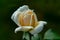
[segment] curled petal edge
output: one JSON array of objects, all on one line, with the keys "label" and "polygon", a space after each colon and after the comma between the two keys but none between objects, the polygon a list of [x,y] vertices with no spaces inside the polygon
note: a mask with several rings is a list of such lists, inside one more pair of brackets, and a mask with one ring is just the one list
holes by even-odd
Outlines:
[{"label": "curled petal edge", "polygon": [[29,8],[27,5],[25,5],[20,7],[12,14],[11,18],[19,27],[18,16],[18,15],[22,14],[21,13],[26,11],[30,9]]},{"label": "curled petal edge", "polygon": [[14,32],[17,33],[18,31],[22,31],[26,32],[30,30],[30,29],[34,29],[33,28],[32,26],[22,26],[24,27],[20,27],[16,28]]},{"label": "curled petal edge", "polygon": [[16,28],[14,32],[17,33],[17,32],[22,30],[22,27],[17,27],[19,28]]},{"label": "curled petal edge", "polygon": [[29,32],[33,35],[36,34],[42,31],[45,24],[46,26],[47,22],[45,21],[39,21],[37,26],[32,30]]}]

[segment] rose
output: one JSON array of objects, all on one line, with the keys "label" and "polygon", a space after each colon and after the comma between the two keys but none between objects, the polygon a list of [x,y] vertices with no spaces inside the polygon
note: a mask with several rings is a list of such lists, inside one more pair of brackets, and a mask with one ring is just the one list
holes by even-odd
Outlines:
[{"label": "rose", "polygon": [[29,9],[27,5],[25,5],[21,7],[16,10],[13,14],[11,18],[19,27],[15,29],[15,33],[18,31],[26,31],[24,32],[28,31],[32,34],[35,34],[41,32],[44,26],[44,24],[47,24],[47,22],[43,21],[38,21],[37,18],[36,14],[32,11],[34,10]]}]

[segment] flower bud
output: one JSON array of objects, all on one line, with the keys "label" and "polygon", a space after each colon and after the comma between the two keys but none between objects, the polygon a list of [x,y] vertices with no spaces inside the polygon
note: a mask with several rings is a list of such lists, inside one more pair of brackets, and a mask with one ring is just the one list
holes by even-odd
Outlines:
[{"label": "flower bud", "polygon": [[20,7],[12,14],[11,19],[19,26],[15,29],[15,33],[18,31],[28,31],[32,34],[36,34],[42,31],[43,28],[46,23],[47,25],[47,22],[45,21],[38,21],[37,18],[36,14],[32,11],[34,10],[28,9],[30,8],[26,5],[25,5],[21,7]]},{"label": "flower bud", "polygon": [[35,27],[37,24],[37,19],[36,14],[32,11],[34,10],[28,10],[22,13],[18,16],[18,21],[21,26],[31,26]]}]

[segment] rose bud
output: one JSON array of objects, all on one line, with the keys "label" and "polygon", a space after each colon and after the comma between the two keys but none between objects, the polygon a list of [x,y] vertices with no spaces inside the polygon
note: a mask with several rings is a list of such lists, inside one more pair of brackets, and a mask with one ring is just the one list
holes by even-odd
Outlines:
[{"label": "rose bud", "polygon": [[18,8],[13,14],[11,18],[19,27],[15,29],[15,33],[18,31],[25,31],[25,32],[29,31],[31,34],[35,34],[41,32],[45,24],[47,24],[47,22],[43,21],[39,21],[38,22],[37,17],[34,11],[33,13],[33,10],[29,9],[27,5],[25,5],[23,6]]}]

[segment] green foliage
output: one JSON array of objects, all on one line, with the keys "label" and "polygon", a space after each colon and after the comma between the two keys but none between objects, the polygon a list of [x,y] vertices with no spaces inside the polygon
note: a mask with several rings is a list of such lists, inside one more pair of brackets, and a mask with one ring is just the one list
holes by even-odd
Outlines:
[{"label": "green foliage", "polygon": [[55,39],[57,39],[55,40],[60,39],[60,35],[59,35],[51,29],[50,29],[47,31],[46,32],[44,36],[44,39],[51,39],[51,40]]}]

